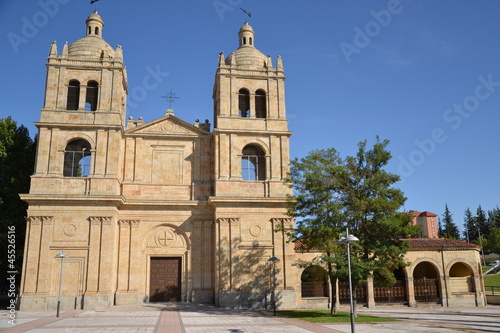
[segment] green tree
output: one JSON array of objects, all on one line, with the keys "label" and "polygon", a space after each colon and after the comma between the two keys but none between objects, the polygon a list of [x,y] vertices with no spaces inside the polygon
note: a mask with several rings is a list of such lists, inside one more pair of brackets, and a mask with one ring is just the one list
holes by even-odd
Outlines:
[{"label": "green tree", "polygon": [[388,140],[380,141],[377,137],[377,142],[368,150],[366,141],[359,142],[356,156],[341,158],[335,149],[317,150],[300,160],[295,159],[291,164],[291,171],[287,180],[294,192],[289,201],[289,215],[299,219],[291,236],[293,241],[300,241],[305,249],[312,249],[326,253],[321,258],[332,279],[340,278],[345,279],[347,275],[345,248],[335,243],[342,231],[347,228],[361,240],[351,245],[353,286],[354,292],[359,284],[364,283],[368,277],[373,277],[378,284],[391,285],[396,281],[393,270],[406,265],[404,255],[409,247],[405,239],[416,232],[416,227],[411,225],[412,215],[399,211],[406,200],[401,190],[392,187],[401,178],[384,170],[391,157],[391,153],[387,150]]},{"label": "green tree", "polygon": [[485,247],[489,253],[494,253],[500,255],[500,228],[495,227],[494,229],[493,227],[488,238]]},{"label": "green tree", "polygon": [[477,229],[474,224],[474,221],[473,216],[469,208],[467,208],[464,213],[464,230],[463,234],[465,239],[469,242],[470,242],[478,237]]},{"label": "green tree", "polygon": [[[318,150],[311,152],[304,158],[300,160],[296,159],[291,162],[291,170],[286,180],[294,191],[294,196],[289,196],[288,205],[288,214],[297,219],[294,230],[289,230],[289,235],[293,241],[297,243],[301,251],[319,251],[325,254],[315,260],[326,269],[330,279],[332,293],[335,297],[335,291],[338,272],[335,267],[338,263],[340,247],[335,243],[339,238],[340,230],[345,224],[345,217],[343,213],[343,207],[339,201],[338,184],[336,180],[343,167],[341,158],[335,149],[331,148],[326,150]],[[336,300],[332,300],[331,313],[336,313]],[[303,266],[310,264],[306,262]]]},{"label": "green tree", "polygon": [[493,228],[500,228],[500,210],[497,205],[497,207],[492,210],[488,211],[488,216],[487,221],[488,227],[490,231],[491,232]]},{"label": "green tree", "polygon": [[476,215],[473,217],[473,221],[475,226],[478,233],[477,237],[479,238],[480,236],[487,237],[487,235],[489,235],[490,230],[487,221],[486,212],[482,209],[481,205],[479,205],[476,211]]},{"label": "green tree", "polygon": [[[21,270],[23,249],[24,245],[26,224],[25,218],[26,214],[27,204],[20,199],[19,193],[28,193],[30,184],[30,177],[33,173],[35,154],[35,143],[30,137],[27,128],[22,125],[18,127],[16,122],[10,117],[0,119],[0,230],[0,264],[1,270],[0,279],[2,282],[3,292],[5,292],[6,271]],[[15,229],[15,260],[8,258],[8,251],[13,248],[8,246],[8,231]],[[13,269],[10,264],[14,265]]]},{"label": "green tree", "polygon": [[444,224],[442,232],[441,237],[451,239],[459,239],[460,237],[460,233],[458,228],[453,221],[452,215],[449,210],[447,204],[445,204],[445,211],[443,215],[443,224]]}]

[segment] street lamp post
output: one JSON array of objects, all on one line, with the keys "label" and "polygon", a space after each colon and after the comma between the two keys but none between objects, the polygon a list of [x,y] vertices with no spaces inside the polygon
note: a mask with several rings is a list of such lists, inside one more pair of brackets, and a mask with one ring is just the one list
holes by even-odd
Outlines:
[{"label": "street lamp post", "polygon": [[483,262],[483,266],[486,266],[484,252],[482,241],[482,239],[480,229],[479,223],[477,221],[478,217],[477,215],[473,217],[476,221],[474,223],[478,230],[479,239],[480,243],[482,256]]},{"label": "street lamp post", "polygon": [[482,256],[483,262],[483,266],[486,266],[484,253],[484,249],[483,247],[481,234],[480,229],[478,225],[476,225],[478,228],[478,232],[480,243]]},{"label": "street lamp post", "polygon": [[349,231],[347,228],[346,233],[346,237],[342,237],[337,243],[342,244],[347,244],[347,248],[348,270],[349,285],[350,303],[350,310],[351,332],[355,333],[354,309],[353,302],[353,297],[352,282],[351,271],[350,248],[350,243],[359,241],[359,239],[353,235],[349,235]]},{"label": "street lamp post", "polygon": [[267,260],[269,261],[267,262],[271,262],[272,266],[272,275],[273,281],[272,294],[273,312],[274,316],[276,316],[276,301],[275,294],[276,284],[275,265],[277,261],[279,261],[278,257],[274,257],[274,256]]},{"label": "street lamp post", "polygon": [[68,258],[69,256],[64,253],[64,249],[62,249],[61,253],[58,254],[54,257],[57,258],[61,258],[60,274],[59,289],[58,295],[57,310],[56,317],[59,317],[60,310],[60,306],[61,292],[62,286],[63,268],[63,264],[64,258]]}]

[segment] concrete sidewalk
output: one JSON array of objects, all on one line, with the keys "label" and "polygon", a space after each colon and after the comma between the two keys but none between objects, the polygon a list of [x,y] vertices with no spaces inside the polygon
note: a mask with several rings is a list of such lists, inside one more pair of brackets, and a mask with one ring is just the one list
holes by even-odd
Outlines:
[{"label": "concrete sidewalk", "polygon": [[[308,332],[327,333],[350,332],[350,324],[314,324],[290,318],[274,317],[271,313],[259,311],[222,309],[210,306],[181,303],[153,303],[138,307],[116,307],[108,309],[90,310],[74,310],[62,311],[60,317],[55,317],[55,311],[17,312],[15,326],[9,324],[8,311],[0,311],[0,331],[11,332],[49,333],[72,332],[80,333],[119,332],[131,333],[136,332],[201,333],[244,333],[282,332],[291,333],[304,333]],[[383,322],[375,324],[356,324],[356,333],[422,332],[500,332],[500,306],[488,306],[481,308],[432,308],[378,307],[374,309],[359,308],[358,313],[401,319],[397,322]]]}]

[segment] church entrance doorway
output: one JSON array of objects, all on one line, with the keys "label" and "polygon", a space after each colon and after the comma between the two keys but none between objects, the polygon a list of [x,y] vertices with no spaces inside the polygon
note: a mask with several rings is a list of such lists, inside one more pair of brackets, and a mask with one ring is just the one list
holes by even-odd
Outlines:
[{"label": "church entrance doorway", "polygon": [[149,302],[181,301],[181,257],[151,257],[150,268],[150,283]]}]

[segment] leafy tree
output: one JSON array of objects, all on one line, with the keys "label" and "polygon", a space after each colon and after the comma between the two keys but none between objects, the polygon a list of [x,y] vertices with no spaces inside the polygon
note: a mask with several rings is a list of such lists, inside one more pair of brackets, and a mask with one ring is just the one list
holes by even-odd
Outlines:
[{"label": "leafy tree", "polygon": [[447,204],[445,206],[445,211],[443,215],[443,232],[440,236],[445,238],[452,239],[459,239],[460,237],[460,233],[452,218],[452,215],[449,210]]},{"label": "leafy tree", "polygon": [[[20,199],[19,193],[28,193],[30,184],[30,177],[33,173],[35,154],[35,143],[30,137],[27,128],[22,125],[18,127],[16,122],[10,117],[0,119],[0,230],[0,265],[1,269],[0,280],[2,281],[0,289],[4,288],[6,279],[4,274],[8,271],[16,270],[20,271],[22,264],[22,257],[25,235],[26,224],[25,220],[27,204]],[[8,231],[13,229],[15,227],[15,260],[8,261]],[[14,263],[14,268],[6,265]],[[6,291],[1,289],[0,293]]]},{"label": "leafy tree", "polygon": [[[325,254],[318,259],[319,263],[326,269],[329,276],[334,297],[338,272],[335,267],[338,263],[340,249],[336,242],[339,238],[340,229],[344,226],[345,219],[342,206],[339,200],[338,185],[337,179],[342,170],[342,160],[335,149],[331,148],[326,150],[318,150],[311,152],[304,158],[300,160],[296,159],[291,162],[291,169],[286,181],[294,190],[294,196],[290,196],[288,202],[288,214],[294,218],[298,218],[294,230],[289,231],[292,240],[297,243],[302,251],[319,251]],[[336,312],[335,306],[337,302],[333,300],[332,313]],[[310,263],[303,263],[304,267]]]},{"label": "leafy tree", "polygon": [[401,178],[384,170],[391,157],[390,152],[386,149],[389,140],[380,141],[377,137],[377,141],[371,149],[367,149],[367,142],[363,141],[358,144],[358,151],[356,155],[342,159],[335,149],[317,150],[300,160],[296,159],[291,163],[291,170],[287,181],[294,190],[294,195],[289,198],[289,216],[300,218],[291,234],[293,241],[300,241],[304,250],[311,249],[325,253],[320,259],[327,268],[332,282],[332,290],[336,278],[347,278],[346,251],[336,243],[340,234],[346,227],[361,240],[351,244],[353,289],[354,294],[358,285],[365,282],[368,277],[373,277],[376,282],[383,285],[392,285],[396,280],[392,270],[405,266],[404,256],[408,248],[408,243],[403,240],[416,232],[416,227],[411,225],[412,215],[399,211],[406,199],[401,191],[392,186]]}]

